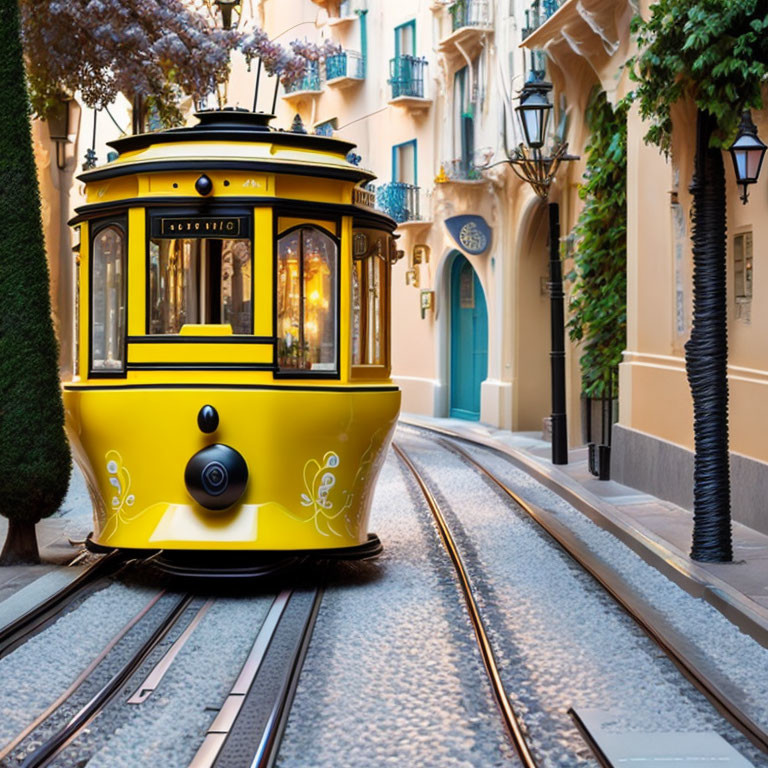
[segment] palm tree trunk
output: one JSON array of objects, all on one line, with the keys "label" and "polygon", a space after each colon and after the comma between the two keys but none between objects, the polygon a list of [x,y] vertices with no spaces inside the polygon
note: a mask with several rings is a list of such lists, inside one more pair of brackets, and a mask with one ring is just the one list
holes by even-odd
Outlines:
[{"label": "palm tree trunk", "polygon": [[691,557],[695,560],[711,562],[728,562],[732,560],[728,420],[726,266],[726,202],[724,169],[721,149],[709,146],[715,119],[699,110],[697,114],[697,136],[695,170],[690,190],[693,195],[694,213],[693,240],[693,325],[690,338],[685,346],[687,375],[693,399],[695,456],[694,483],[694,524]]}]

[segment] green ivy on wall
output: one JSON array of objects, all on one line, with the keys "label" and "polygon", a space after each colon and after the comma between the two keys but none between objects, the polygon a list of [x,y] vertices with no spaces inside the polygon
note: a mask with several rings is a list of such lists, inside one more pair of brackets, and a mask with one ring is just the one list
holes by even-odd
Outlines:
[{"label": "green ivy on wall", "polygon": [[644,138],[669,153],[672,128],[670,106],[685,96],[692,97],[699,109],[715,118],[717,129],[712,135],[711,146],[725,146],[734,135],[743,109],[762,107],[762,84],[768,72],[768,2],[764,0],[661,0],[651,5],[649,19],[634,18],[632,28],[641,52],[632,60],[631,77],[639,84],[635,94],[642,118],[651,124]]},{"label": "green ivy on wall", "polygon": [[597,398],[615,395],[617,391],[617,371],[626,342],[626,188],[627,102],[622,102],[614,109],[608,101],[604,91],[596,90],[591,97],[585,117],[591,134],[586,150],[586,170],[579,194],[585,204],[575,228],[576,250],[574,269],[567,277],[573,281],[570,305],[571,317],[568,326],[571,340],[582,342],[583,353],[580,359],[582,375],[582,390],[588,397]]}]

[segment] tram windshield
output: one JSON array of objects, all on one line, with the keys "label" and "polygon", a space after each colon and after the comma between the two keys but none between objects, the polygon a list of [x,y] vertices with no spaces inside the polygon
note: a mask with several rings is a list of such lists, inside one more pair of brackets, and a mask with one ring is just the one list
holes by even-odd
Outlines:
[{"label": "tram windshield", "polygon": [[291,230],[278,240],[277,318],[278,322],[278,362],[281,369],[295,369],[319,372],[334,372],[337,368],[337,321],[336,317],[337,289],[337,267],[338,251],[335,240],[312,226]]},{"label": "tram windshield", "polygon": [[252,251],[250,239],[181,238],[177,239],[151,239],[149,255],[150,334],[178,334],[183,326],[189,324],[230,324],[233,334],[251,334],[253,325],[252,290]]}]

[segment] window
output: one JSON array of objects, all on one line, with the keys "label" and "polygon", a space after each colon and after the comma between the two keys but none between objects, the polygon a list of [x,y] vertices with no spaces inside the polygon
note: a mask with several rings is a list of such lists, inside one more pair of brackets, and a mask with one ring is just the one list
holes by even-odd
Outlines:
[{"label": "window", "polygon": [[184,238],[152,238],[149,248],[149,334],[178,334],[185,324],[230,324],[233,334],[252,334],[252,252],[250,239]]},{"label": "window", "polygon": [[335,239],[319,228],[300,226],[283,234],[277,241],[277,356],[279,369],[334,374],[338,372],[337,354],[338,248]]},{"label": "window", "polygon": [[471,74],[466,66],[455,73],[454,84],[454,152],[459,164],[459,172],[463,178],[467,178],[473,168],[474,148],[474,126],[473,122],[474,106],[471,91]]},{"label": "window", "polygon": [[393,147],[392,156],[392,181],[409,184],[413,186],[417,185],[417,141],[413,140]]},{"label": "window", "polygon": [[395,59],[405,55],[410,56],[415,56],[416,52],[415,25],[415,19],[408,22],[395,28]]},{"label": "window", "polygon": [[91,282],[91,372],[121,374],[125,371],[126,301],[126,241],[124,225],[115,223],[93,229],[92,243]]},{"label": "window", "polygon": [[736,309],[736,318],[748,324],[751,322],[751,304],[753,292],[753,236],[751,231],[735,235],[734,240],[734,290]]},{"label": "window", "polygon": [[389,316],[389,255],[394,246],[394,240],[390,234],[377,230],[355,228],[353,238],[352,311],[352,336],[351,349],[353,366],[387,366],[389,358],[388,320]]}]

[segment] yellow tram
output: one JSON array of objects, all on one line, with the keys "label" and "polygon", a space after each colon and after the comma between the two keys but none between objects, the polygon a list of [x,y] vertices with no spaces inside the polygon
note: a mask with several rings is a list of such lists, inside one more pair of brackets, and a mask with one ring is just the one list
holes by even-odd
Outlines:
[{"label": "yellow tram", "polygon": [[367,530],[373,488],[399,412],[400,394],[389,378],[390,266],[398,256],[393,235],[395,222],[371,207],[372,194],[363,187],[374,176],[346,159],[353,145],[337,139],[270,129],[270,116],[238,110],[198,112],[198,125],[121,138],[112,143],[118,159],[82,174],[88,198],[71,223],[80,229],[76,374],[63,385],[68,433],[93,498],[95,527],[88,545],[93,549],[160,550],[199,559],[202,550],[244,553],[240,557],[299,551],[348,558],[371,556],[381,550],[378,538]]}]

